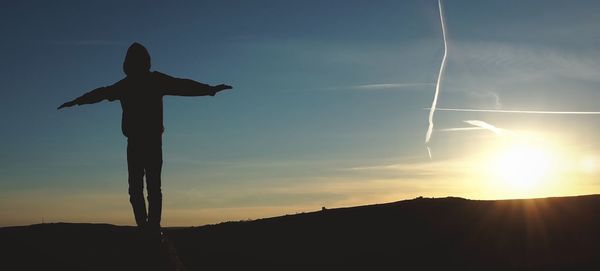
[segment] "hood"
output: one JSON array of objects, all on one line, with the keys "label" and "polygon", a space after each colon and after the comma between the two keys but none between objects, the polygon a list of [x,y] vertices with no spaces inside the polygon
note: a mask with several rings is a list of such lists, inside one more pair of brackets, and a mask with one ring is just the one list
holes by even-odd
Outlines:
[{"label": "hood", "polygon": [[139,43],[135,42],[128,48],[123,65],[123,69],[124,73],[128,76],[143,74],[149,72],[151,65],[151,59],[149,54],[147,50],[144,46]]}]

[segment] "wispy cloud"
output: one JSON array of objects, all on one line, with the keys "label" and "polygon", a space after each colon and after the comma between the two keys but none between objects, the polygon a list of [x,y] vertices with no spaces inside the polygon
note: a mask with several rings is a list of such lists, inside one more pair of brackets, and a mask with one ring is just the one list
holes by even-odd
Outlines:
[{"label": "wispy cloud", "polygon": [[467,98],[477,104],[481,104],[482,103],[491,106],[495,109],[501,108],[502,104],[501,99],[498,93],[485,88],[483,89],[476,89],[478,90],[472,89],[467,91],[463,91],[467,94]]},{"label": "wispy cloud", "polygon": [[409,180],[424,180],[431,181],[439,177],[446,178],[444,177],[460,176],[471,169],[471,165],[463,158],[448,160],[443,159],[431,161],[420,161],[388,163],[379,163],[368,165],[361,165],[340,169],[344,171],[352,172],[350,179],[355,178],[363,179],[366,178],[391,179],[396,180],[400,179]]},{"label": "wispy cloud", "polygon": [[428,87],[434,86],[434,83],[380,83],[376,84],[364,84],[344,86],[336,87],[331,87],[327,89],[343,89],[360,90],[364,90],[366,91],[371,90],[375,91],[376,90],[397,90],[409,88]]},{"label": "wispy cloud", "polygon": [[478,120],[465,120],[464,122],[471,125],[491,131],[496,134],[498,135],[513,134],[513,132],[505,129],[499,128],[495,126],[484,121]]},{"label": "wispy cloud", "polygon": [[530,45],[488,42],[455,42],[453,48],[454,53],[451,57],[451,61],[459,66],[466,66],[471,73],[476,77],[484,76],[486,80],[495,78],[497,82],[511,77],[511,81],[536,81],[541,78],[563,77],[586,80],[599,81],[597,73],[600,69],[600,64],[597,60],[599,55],[597,51],[568,51],[556,48]]},{"label": "wispy cloud", "polygon": [[448,132],[467,131],[488,130],[494,133],[494,134],[502,136],[503,135],[514,135],[514,132],[511,131],[506,129],[500,128],[497,127],[484,121],[478,120],[465,120],[464,122],[473,126],[474,127],[462,127],[448,128],[436,130],[437,131],[444,132]]},{"label": "wispy cloud", "polygon": [[485,128],[479,127],[457,127],[455,128],[449,128],[437,129],[434,131],[445,132],[453,132],[468,131],[481,130],[485,130]]},{"label": "wispy cloud", "polygon": [[47,42],[52,45],[82,46],[109,46],[126,45],[129,43],[124,41],[110,40],[52,40]]},{"label": "wispy cloud", "polygon": [[444,111],[467,112],[474,112],[495,113],[499,113],[522,114],[542,114],[563,115],[599,115],[600,113],[599,111],[550,111],[528,110],[510,110],[488,109],[479,109],[457,108],[438,108],[435,110]]},{"label": "wispy cloud", "polygon": [[[599,79],[598,74],[600,70],[600,55],[597,50],[584,49],[576,50],[560,47],[554,47],[549,44],[507,43],[478,41],[466,41],[454,40],[449,44],[453,52],[449,56],[449,62],[453,66],[447,71],[443,87],[446,94],[443,98],[443,103],[447,107],[500,109],[504,107],[513,105],[518,109],[524,109],[528,105],[539,108],[548,104],[541,101],[556,101],[556,99],[567,99],[566,102],[576,103],[582,95],[589,95],[594,92]],[[581,108],[594,108],[592,102],[588,100],[581,103]],[[539,110],[528,114],[540,114]],[[533,110],[513,110],[517,111],[531,111]],[[566,114],[564,113],[549,113],[553,114]]]}]

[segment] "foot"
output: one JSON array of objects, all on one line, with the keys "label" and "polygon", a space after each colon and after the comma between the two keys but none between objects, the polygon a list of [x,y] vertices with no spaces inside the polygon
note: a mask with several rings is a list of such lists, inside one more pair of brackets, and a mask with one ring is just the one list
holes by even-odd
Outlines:
[{"label": "foot", "polygon": [[160,242],[162,234],[161,227],[159,224],[155,224],[147,223],[144,228],[144,230],[148,237],[154,240],[158,240]]}]

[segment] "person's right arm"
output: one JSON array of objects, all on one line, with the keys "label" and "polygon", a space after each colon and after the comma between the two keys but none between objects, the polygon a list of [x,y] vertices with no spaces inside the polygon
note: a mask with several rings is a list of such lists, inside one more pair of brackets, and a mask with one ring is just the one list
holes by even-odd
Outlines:
[{"label": "person's right arm", "polygon": [[57,108],[60,109],[77,105],[91,104],[99,102],[105,99],[112,101],[118,99],[118,89],[121,81],[117,82],[117,83],[110,86],[97,88],[77,98],[67,102],[66,102]]}]

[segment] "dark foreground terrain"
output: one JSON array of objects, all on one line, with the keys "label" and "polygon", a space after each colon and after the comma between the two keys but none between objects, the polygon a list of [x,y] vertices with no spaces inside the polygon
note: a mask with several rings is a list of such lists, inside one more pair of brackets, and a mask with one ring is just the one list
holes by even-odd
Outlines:
[{"label": "dark foreground terrain", "polygon": [[[524,200],[476,201],[457,198],[417,199],[385,204],[335,209],[242,222],[232,222],[192,228],[164,229],[181,260],[188,270],[600,270],[600,195]],[[164,270],[170,266],[164,249],[160,251],[133,228],[103,224],[75,224],[60,223],[0,228],[0,270]]]}]

